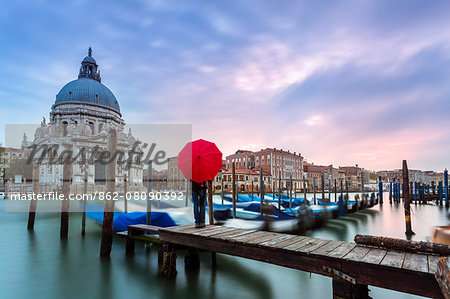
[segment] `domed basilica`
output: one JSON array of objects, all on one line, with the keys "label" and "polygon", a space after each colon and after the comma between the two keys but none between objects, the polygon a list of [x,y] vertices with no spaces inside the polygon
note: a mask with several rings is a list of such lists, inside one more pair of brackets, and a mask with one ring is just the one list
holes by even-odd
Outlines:
[{"label": "domed basilica", "polygon": [[[107,87],[101,83],[101,77],[96,60],[92,56],[92,51],[89,47],[88,55],[82,60],[78,78],[66,84],[56,96],[56,102],[51,106],[50,118],[48,124],[44,119],[40,126],[35,132],[33,142],[26,146],[26,156],[30,155],[34,149],[44,146],[50,148],[44,158],[35,153],[35,159],[41,157],[40,174],[40,183],[54,187],[61,184],[63,164],[54,162],[54,158],[59,155],[65,150],[71,150],[75,156],[83,149],[90,152],[107,149],[107,131],[111,128],[115,128],[117,132],[117,150],[127,154],[131,149],[135,152],[142,153],[140,146],[134,147],[136,140],[130,132],[124,133],[124,122],[117,99]],[[77,162],[73,163],[73,173],[72,180],[73,184],[80,184],[84,182],[85,171],[87,170],[88,182],[92,186],[104,184],[105,166],[97,163],[83,163]],[[125,163],[117,165],[116,176],[116,183],[123,184],[126,173],[129,185],[138,187],[143,185],[142,181],[143,173],[142,165],[134,163],[127,169]],[[96,189],[91,186],[91,190]]]}]

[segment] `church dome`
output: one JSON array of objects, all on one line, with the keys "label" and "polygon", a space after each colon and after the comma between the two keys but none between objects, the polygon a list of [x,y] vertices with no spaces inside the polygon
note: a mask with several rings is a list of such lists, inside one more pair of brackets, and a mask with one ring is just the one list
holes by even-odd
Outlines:
[{"label": "church dome", "polygon": [[65,85],[56,96],[55,105],[63,103],[70,103],[72,102],[85,103],[102,106],[116,111],[120,113],[120,108],[117,100],[114,95],[106,86],[99,82],[95,80],[83,77],[76,80],[70,82]]},{"label": "church dome", "polygon": [[117,100],[114,95],[106,86],[101,83],[100,71],[98,71],[98,66],[95,60],[92,56],[92,50],[90,47],[87,55],[81,63],[78,79],[70,82],[65,85],[56,96],[55,106],[62,103],[85,103],[100,106],[111,109],[120,113],[120,108]]}]

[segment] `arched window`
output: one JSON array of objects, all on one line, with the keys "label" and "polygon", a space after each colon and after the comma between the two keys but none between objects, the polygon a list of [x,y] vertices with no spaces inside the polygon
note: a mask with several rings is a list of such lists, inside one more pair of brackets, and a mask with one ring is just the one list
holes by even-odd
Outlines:
[{"label": "arched window", "polygon": [[68,123],[67,121],[63,121],[62,123],[63,129],[63,136],[67,136],[67,129]]},{"label": "arched window", "polygon": [[95,130],[94,124],[91,120],[88,124],[91,129],[92,133],[93,135],[94,133],[94,128]]}]

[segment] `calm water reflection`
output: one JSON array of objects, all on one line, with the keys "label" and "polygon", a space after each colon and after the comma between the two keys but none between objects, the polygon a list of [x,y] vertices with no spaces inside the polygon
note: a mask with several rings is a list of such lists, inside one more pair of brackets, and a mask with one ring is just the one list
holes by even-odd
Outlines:
[{"label": "calm water reflection", "polygon": [[[35,232],[26,232],[27,213],[4,213],[4,201],[0,201],[0,225],[1,229],[0,264],[0,298],[176,298],[331,298],[331,279],[277,266],[233,257],[217,255],[218,267],[216,271],[212,271],[209,254],[201,254],[201,270],[186,272],[184,268],[184,261],[181,251],[177,260],[178,276],[171,281],[158,276],[157,250],[152,248],[148,253],[138,242],[135,258],[124,257],[124,239],[115,237],[111,260],[100,260],[98,256],[100,243],[100,226],[90,220],[87,221],[87,231],[85,237],[80,235],[81,216],[74,213],[70,215],[70,235],[67,241],[59,241],[59,214],[37,214]],[[385,203],[383,207],[379,206],[338,219],[330,220],[326,226],[318,230],[306,232],[308,236],[347,241],[352,241],[356,233],[399,237],[404,238],[404,217],[402,205],[392,205]],[[445,207],[423,206],[413,204],[412,223],[415,233],[414,240],[424,240],[431,234],[432,226],[447,224]],[[371,287],[371,297],[378,298],[414,298],[414,296]]]}]

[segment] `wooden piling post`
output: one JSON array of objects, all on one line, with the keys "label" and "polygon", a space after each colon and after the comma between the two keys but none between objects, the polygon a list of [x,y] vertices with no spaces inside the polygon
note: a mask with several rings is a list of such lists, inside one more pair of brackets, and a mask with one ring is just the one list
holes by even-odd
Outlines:
[{"label": "wooden piling post", "polygon": [[325,186],[324,173],[322,173],[321,178],[321,183],[322,189],[321,187],[322,193],[322,201],[325,205],[326,200],[325,202]]},{"label": "wooden piling post", "polygon": [[127,189],[128,180],[127,175],[128,174],[124,173],[124,212],[127,213],[128,213],[127,195],[128,190]]},{"label": "wooden piling post", "polygon": [[173,245],[167,243],[163,245],[162,261],[161,266],[160,273],[169,278],[173,278],[177,274],[176,265],[176,258],[177,258],[175,249]]},{"label": "wooden piling post", "polygon": [[[213,182],[214,181],[210,180],[208,182],[208,207],[209,221],[209,225],[214,225],[214,220],[213,201]],[[212,265],[214,269],[216,266],[216,252],[211,252],[211,255]]]},{"label": "wooden piling post", "polygon": [[389,183],[389,201],[392,205],[392,191],[393,191],[392,189],[393,185],[392,181],[390,182]]},{"label": "wooden piling post", "polygon": [[338,180],[334,179],[334,192],[335,202],[339,201],[338,200],[337,197],[337,181]]},{"label": "wooden piling post", "polygon": [[343,186],[343,179],[340,179],[340,194],[343,199],[343,202],[344,200],[346,211],[348,208],[348,197],[344,197],[343,190],[344,189]]},{"label": "wooden piling post", "polygon": [[[114,205],[114,200],[110,199],[105,201],[103,221],[101,246],[100,251],[100,257],[109,257],[111,252],[113,239],[113,227]],[[106,166],[106,194],[112,197],[115,190],[116,162],[117,137],[117,133],[114,128],[110,128],[108,132],[107,143],[107,148],[109,152],[111,158],[114,157],[114,159],[110,159]]]},{"label": "wooden piling post", "polygon": [[152,160],[149,160],[148,162],[147,175],[147,193],[146,212],[146,223],[147,225],[151,225],[151,199],[149,195],[152,191]]},{"label": "wooden piling post", "polygon": [[259,182],[260,188],[260,214],[263,215],[263,206],[264,194],[264,190],[263,171],[261,166],[260,169],[260,184]]},{"label": "wooden piling post", "polygon": [[221,177],[221,202],[223,206],[224,202],[224,185],[223,178],[224,180],[223,174],[222,172]]},{"label": "wooden piling post", "polygon": [[328,199],[330,203],[331,201],[331,177],[328,177]]},{"label": "wooden piling post", "polygon": [[306,178],[304,178],[303,181],[303,185],[304,199],[303,204],[306,204],[307,202],[307,193],[306,182]]},{"label": "wooden piling post", "polygon": [[356,283],[354,284],[343,279],[338,277],[333,277],[332,282],[333,294],[333,298],[337,299],[346,298],[344,299],[351,298],[355,298],[366,299],[370,298],[369,295],[369,290],[367,285],[363,285]]},{"label": "wooden piling post", "polygon": [[69,217],[69,208],[70,200],[69,202],[70,189],[72,178],[72,163],[71,162],[63,164],[63,179],[62,192],[64,197],[62,201],[61,208],[61,213],[60,236],[61,239],[67,239],[68,235]]},{"label": "wooden piling post", "polygon": [[403,170],[402,168],[403,173],[404,193],[403,197],[404,197],[405,214],[406,230],[405,235],[410,236],[414,234],[412,230],[411,223],[410,202],[409,181],[409,176],[408,172],[407,161],[403,159]]},{"label": "wooden piling post", "polygon": [[[27,228],[29,230],[34,230],[34,226],[36,213],[37,201],[35,197],[35,195],[32,200],[30,202],[29,212]],[[39,183],[39,164],[34,164],[33,167],[33,191],[36,195],[38,193]],[[7,197],[7,195],[5,195],[5,200]]]},{"label": "wooden piling post", "polygon": [[444,171],[444,186],[445,202],[445,207],[449,208],[449,202],[448,185],[448,171],[446,168]]},{"label": "wooden piling post", "polygon": [[209,180],[207,185],[208,191],[208,208],[209,220],[209,224],[212,225],[214,224],[213,203],[213,195],[212,180]]},{"label": "wooden piling post", "polygon": [[290,176],[290,180],[289,193],[289,207],[291,210],[292,206],[292,186],[293,188],[292,184],[293,186],[292,176]]},{"label": "wooden piling post", "polygon": [[236,181],[235,166],[235,162],[232,162],[232,196],[233,214],[233,218],[236,218]]},{"label": "wooden piling post", "polygon": [[438,186],[438,197],[440,205],[442,205],[443,199],[443,186],[442,181],[439,181]]},{"label": "wooden piling post", "polygon": [[278,181],[278,207],[280,210],[281,206],[282,191],[281,188],[281,170],[279,170]]},{"label": "wooden piling post", "polygon": [[380,205],[384,204],[383,203],[383,185],[382,181],[381,176],[378,177],[379,181],[379,195]]},{"label": "wooden piling post", "polygon": [[254,185],[253,179],[252,178],[251,185],[251,199],[253,202],[254,197],[253,193]]},{"label": "wooden piling post", "polygon": [[87,197],[86,199],[87,194],[88,180],[88,165],[86,164],[85,166],[83,190],[83,204],[82,223],[82,235],[85,235],[86,217]]}]

